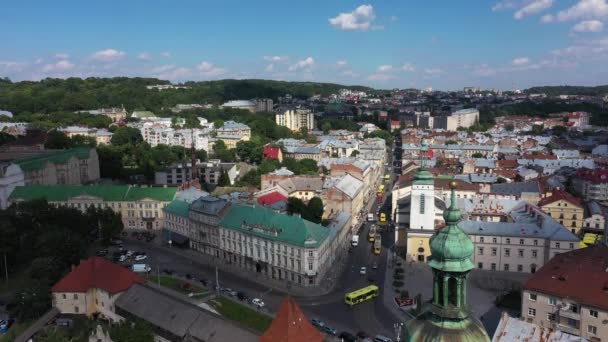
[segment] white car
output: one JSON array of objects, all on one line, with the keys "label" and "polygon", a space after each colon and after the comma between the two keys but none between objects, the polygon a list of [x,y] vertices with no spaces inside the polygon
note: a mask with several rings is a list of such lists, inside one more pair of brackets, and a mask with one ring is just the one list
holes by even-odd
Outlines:
[{"label": "white car", "polygon": [[127,260],[127,256],[125,255],[121,255],[119,259],[119,262],[125,262]]},{"label": "white car", "polygon": [[366,267],[361,267],[360,272],[361,275],[365,275],[366,273]]},{"label": "white car", "polygon": [[145,255],[138,255],[136,256],[135,257],[135,261],[141,261],[146,259],[148,257]]},{"label": "white car", "polygon": [[131,250],[129,250],[126,252],[126,256],[128,257],[131,257],[135,252]]},{"label": "white car", "polygon": [[262,308],[266,305],[265,304],[261,299],[255,298],[253,299],[251,300],[253,301],[251,301],[253,305],[260,307],[258,308]]}]

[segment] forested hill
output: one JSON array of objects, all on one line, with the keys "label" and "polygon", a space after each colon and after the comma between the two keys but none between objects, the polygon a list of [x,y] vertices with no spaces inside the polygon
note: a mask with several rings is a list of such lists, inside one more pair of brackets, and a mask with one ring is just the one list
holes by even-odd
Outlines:
[{"label": "forested hill", "polygon": [[135,78],[118,77],[114,78],[93,78],[45,79],[38,82],[27,81],[13,82],[6,79],[0,79],[0,109],[11,111],[16,114],[22,113],[72,111],[124,105],[127,110],[150,110],[155,111],[181,103],[205,103],[220,104],[226,101],[236,99],[269,98],[275,99],[286,94],[301,98],[309,97],[315,94],[328,95],[344,88],[367,91],[373,89],[361,86],[347,86],[329,83],[276,81],[268,80],[223,80],[185,83],[191,89],[173,89],[165,90],[147,89],[146,85],[168,84],[168,81],[148,78]]},{"label": "forested hill", "polygon": [[608,85],[604,85],[600,86],[595,86],[591,87],[585,86],[547,86],[533,87],[526,90],[526,93],[530,94],[539,93],[543,93],[548,96],[567,95],[582,95],[599,96],[603,96],[608,95]]}]

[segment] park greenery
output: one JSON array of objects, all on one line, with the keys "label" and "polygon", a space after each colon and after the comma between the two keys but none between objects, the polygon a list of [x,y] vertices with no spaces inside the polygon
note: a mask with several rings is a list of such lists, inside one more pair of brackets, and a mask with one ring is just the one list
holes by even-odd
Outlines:
[{"label": "park greenery", "polygon": [[567,112],[582,111],[592,113],[591,125],[608,126],[608,109],[589,103],[568,103],[564,101],[550,100],[546,100],[540,102],[526,101],[519,103],[496,107],[483,106],[480,110],[480,124],[494,124],[495,117],[510,115],[518,115],[535,116],[543,118],[549,117],[549,114]]},{"label": "park greenery", "polygon": [[11,82],[7,79],[0,79],[0,108],[13,112],[17,117],[34,113],[48,114],[58,112],[69,112],[124,105],[126,110],[149,110],[159,113],[178,104],[202,103],[221,104],[229,100],[239,99],[268,98],[277,100],[279,96],[290,94],[295,97],[304,99],[316,94],[327,95],[334,93],[343,88],[370,91],[370,88],[359,86],[346,86],[337,84],[310,82],[293,82],[262,80],[227,80],[192,82],[184,83],[189,89],[169,89],[165,90],[147,89],[147,85],[168,84],[168,81],[151,78],[129,78],[125,77],[105,78],[92,77],[84,79],[71,77],[67,79],[48,78],[36,82],[32,81]]},{"label": "park greenery", "polygon": [[302,216],[300,217],[313,223],[322,224],[322,217],[324,209],[324,205],[322,199],[318,197],[314,197],[309,200],[308,204],[304,203],[304,201],[296,197],[289,197],[287,204],[287,210],[288,214],[292,215],[296,214]]},{"label": "park greenery", "polygon": [[578,95],[601,96],[605,96],[608,92],[608,85],[602,85],[600,86],[547,86],[533,87],[526,90],[526,94],[544,94],[548,96],[571,95]]},{"label": "park greenery", "polygon": [[284,158],[282,162],[272,159],[266,159],[261,162],[257,168],[249,171],[245,174],[241,176],[236,186],[252,186],[258,188],[261,186],[261,175],[269,173],[282,167],[286,168],[297,175],[319,175],[319,169],[315,160],[309,159],[296,160],[292,158]]},{"label": "park greenery", "polygon": [[[80,260],[86,257],[91,242],[101,237],[102,242],[108,242],[110,238],[119,234],[124,229],[119,214],[114,213],[111,209],[89,208],[84,212],[74,208],[58,207],[49,204],[43,199],[12,204],[9,208],[0,211],[0,252],[6,255],[10,284],[11,278],[27,278],[26,284],[18,290],[8,307],[14,317],[20,320],[35,319],[47,311],[50,305],[49,288],[68,272],[71,266],[79,264]],[[0,270],[3,275],[5,270],[2,264]]]}]

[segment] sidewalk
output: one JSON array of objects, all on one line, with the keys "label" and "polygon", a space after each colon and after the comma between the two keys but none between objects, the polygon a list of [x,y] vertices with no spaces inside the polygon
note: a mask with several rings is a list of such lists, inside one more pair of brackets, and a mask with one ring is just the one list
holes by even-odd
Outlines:
[{"label": "sidewalk", "polygon": [[[403,268],[405,269],[405,261],[399,257],[398,257],[393,261],[392,253],[387,253],[387,260],[386,265],[387,269],[385,273],[385,277],[383,293],[383,299],[385,308],[391,311],[391,313],[401,321],[405,323],[413,318],[410,314],[402,310],[396,303],[394,299],[397,295],[394,290],[392,285],[393,281],[393,273],[397,263],[401,262]],[[410,297],[414,297],[414,294],[410,293]],[[404,279],[404,283],[406,282]]]}]

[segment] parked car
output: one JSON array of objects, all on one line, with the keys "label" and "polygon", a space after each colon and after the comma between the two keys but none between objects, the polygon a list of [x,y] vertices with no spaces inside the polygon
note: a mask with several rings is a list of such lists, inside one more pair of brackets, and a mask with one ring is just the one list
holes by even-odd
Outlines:
[{"label": "parked car", "polygon": [[232,292],[233,290],[231,288],[225,287],[227,288],[222,288],[221,291],[228,293]]},{"label": "parked car", "polygon": [[141,261],[147,259],[147,255],[136,255],[135,257],[135,261]]},{"label": "parked car", "polygon": [[325,323],[322,321],[318,319],[313,318],[312,320],[311,318],[311,324],[316,327],[320,327],[318,328],[325,326]]},{"label": "parked car", "polygon": [[378,263],[376,262],[375,261],[372,265],[372,269],[378,269]]},{"label": "parked car", "polygon": [[129,250],[126,252],[126,256],[129,257],[133,256],[133,255],[135,252],[131,250]]},{"label": "parked car", "polygon": [[390,338],[383,335],[376,335],[373,341],[376,342],[392,342],[392,340]]},{"label": "parked car", "polygon": [[238,292],[237,294],[237,298],[242,301],[246,301],[248,300],[248,296],[244,293],[242,292]]},{"label": "parked car", "polygon": [[163,269],[163,271],[162,271],[164,274],[171,275],[174,273],[172,270],[168,269]]},{"label": "parked car", "polygon": [[353,335],[347,332],[343,331],[338,336],[342,341],[347,342],[356,342],[357,340],[357,338]]},{"label": "parked car", "polygon": [[336,329],[328,325],[324,325],[322,328],[322,331],[330,335],[335,336],[336,336],[338,332],[337,331]]},{"label": "parked car", "polygon": [[204,279],[199,279],[199,281],[203,286],[207,286],[208,285],[208,281]]},{"label": "parked car", "polygon": [[357,331],[356,337],[360,339],[370,338],[370,337],[367,333],[363,331],[359,331],[358,333]]},{"label": "parked car", "polygon": [[192,279],[192,277],[188,272],[186,275],[185,273],[185,278],[188,279]]},{"label": "parked car", "polygon": [[119,258],[119,262],[125,262],[127,260],[127,256],[125,255],[121,255]]},{"label": "parked car", "polygon": [[108,250],[103,249],[105,250],[100,250],[95,253],[98,256],[102,257],[107,255],[108,254]]},{"label": "parked car", "polygon": [[260,308],[262,308],[266,305],[265,304],[261,299],[255,298],[250,302],[254,305]]},{"label": "parked car", "polygon": [[233,290],[234,291],[230,291],[228,294],[233,297],[237,297],[238,296],[238,292]]},{"label": "parked car", "polygon": [[360,273],[361,275],[365,275],[366,273],[366,267],[361,267],[360,269]]}]

